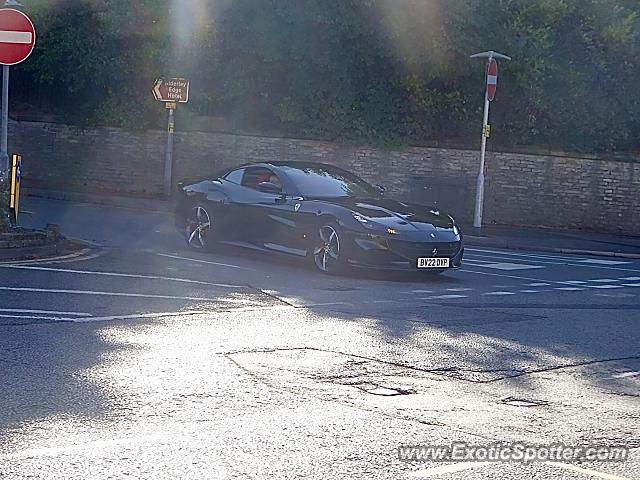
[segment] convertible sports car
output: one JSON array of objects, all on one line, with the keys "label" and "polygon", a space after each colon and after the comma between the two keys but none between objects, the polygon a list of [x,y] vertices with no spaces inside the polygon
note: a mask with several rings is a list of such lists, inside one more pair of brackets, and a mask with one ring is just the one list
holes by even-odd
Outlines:
[{"label": "convertible sports car", "polygon": [[404,203],[385,198],[383,186],[375,187],[347,171],[325,164],[301,162],[273,162],[248,164],[233,168],[219,177],[179,183],[179,196],[176,213],[176,226],[185,236],[188,246],[197,249],[205,249],[219,242],[258,250],[278,252],[312,259],[318,270],[327,273],[338,273],[351,266],[438,272],[460,267],[464,251],[460,231],[453,218],[430,207]]}]

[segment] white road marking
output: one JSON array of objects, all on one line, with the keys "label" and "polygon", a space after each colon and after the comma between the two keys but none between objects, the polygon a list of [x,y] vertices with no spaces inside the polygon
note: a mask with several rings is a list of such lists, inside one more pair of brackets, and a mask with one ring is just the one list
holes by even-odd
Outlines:
[{"label": "white road marking", "polygon": [[484,293],[481,295],[492,296],[498,296],[515,295],[515,293],[513,292],[501,291],[498,291],[494,292],[490,292]]},{"label": "white road marking", "polygon": [[[417,294],[426,293],[433,293],[433,291],[431,290],[423,290],[419,289],[417,290],[411,290],[410,294],[411,293],[419,293]],[[405,293],[407,293],[406,291]]]},{"label": "white road marking", "polygon": [[349,302],[324,302],[322,303],[298,304],[293,306],[297,308],[308,308],[312,307],[329,306],[339,305],[354,306],[354,304]]},{"label": "white road marking", "polygon": [[0,33],[0,43],[28,44],[32,44],[33,36],[31,32],[21,31],[8,31],[2,30]]},{"label": "white road marking", "polygon": [[579,285],[588,283],[585,281],[566,281],[563,283],[570,284],[574,284]]},{"label": "white road marking", "polygon": [[604,265],[619,265],[632,263],[628,261],[619,261],[607,260],[593,259],[589,259],[587,260],[582,260],[578,262],[581,263],[589,264]]},{"label": "white road marking", "polygon": [[65,315],[76,316],[81,316],[86,317],[91,315],[90,313],[80,312],[72,312],[56,311],[44,310],[22,309],[0,309],[0,312],[15,313],[23,313],[44,314]]},{"label": "white road marking", "polygon": [[[494,263],[498,260],[503,260],[520,261],[535,262],[536,264],[551,265],[569,265],[570,260],[558,260],[542,258],[534,258],[530,257],[524,258],[496,257],[498,256],[484,255],[472,254],[470,255],[465,255],[465,263],[468,263],[468,259],[474,262]],[[477,257],[488,258],[493,259],[493,262],[485,260],[482,260]]]},{"label": "white road marking", "polygon": [[47,456],[55,456],[88,449],[97,449],[127,444],[133,444],[145,442],[150,442],[171,441],[171,437],[163,435],[149,435],[151,436],[132,437],[119,439],[90,442],[81,444],[42,448],[26,449],[13,454],[6,454],[0,455],[0,458],[9,460],[14,459],[29,458]]},{"label": "white road marking", "polygon": [[495,255],[499,255],[509,257],[519,257],[534,258],[546,260],[558,260],[575,261],[582,257],[561,255],[543,254],[521,253],[501,251],[490,250],[474,248],[465,248],[465,252],[476,252],[487,253]]},{"label": "white road marking", "polygon": [[124,297],[147,298],[196,301],[211,302],[243,303],[246,301],[239,299],[219,298],[215,299],[211,298],[164,295],[149,294],[118,292],[113,292],[82,290],[48,289],[21,287],[0,287],[0,290],[7,291],[46,293],[53,293],[77,295],[106,296]]},{"label": "white road marking", "polygon": [[487,467],[490,463],[470,462],[459,462],[461,463],[447,464],[427,469],[419,470],[410,474],[412,477],[419,478],[427,478],[440,475],[468,470],[476,468],[482,468]]},{"label": "white road marking", "polygon": [[[481,272],[473,270],[469,270],[464,268],[458,271],[467,273],[478,274],[476,275],[493,276],[520,280],[531,281],[536,281],[540,279],[530,277],[526,277],[514,275],[508,275],[496,273],[485,272]],[[548,280],[546,281],[550,283],[531,283],[526,285],[536,287],[541,286],[549,286],[553,284],[560,285],[566,285],[565,282]],[[588,287],[593,288],[593,285]]]},{"label": "white road marking", "polygon": [[465,295],[449,294],[451,295],[442,295],[427,297],[420,298],[420,300],[428,300],[447,299],[453,299],[466,298],[469,296]]},{"label": "white road marking", "polygon": [[557,462],[545,462],[549,465],[563,469],[596,477],[605,480],[631,480],[628,478],[615,475],[607,473],[584,468],[573,464]]},{"label": "white road marking", "polygon": [[530,290],[524,289],[526,290],[519,290],[519,293],[539,293],[539,291],[537,290]]},{"label": "white road marking", "polygon": [[229,288],[234,288],[245,287],[247,286],[214,283],[180,278],[169,277],[149,275],[131,274],[111,272],[93,271],[67,269],[47,267],[43,267],[22,265],[0,265],[0,268],[31,270],[86,275],[105,276],[131,278],[155,280],[160,280],[177,282]]},{"label": "white road marking", "polygon": [[614,298],[632,298],[637,296],[633,294],[621,293],[613,293],[609,294],[605,293],[597,293],[594,295],[599,297]]},{"label": "white road marking", "polygon": [[446,291],[457,292],[462,292],[475,290],[472,288],[447,288]]},{"label": "white road marking", "polygon": [[224,267],[231,268],[247,270],[252,270],[252,269],[235,265],[222,263],[196,259],[174,255],[157,253],[157,255],[168,258],[183,260],[198,263]]},{"label": "white road marking", "polygon": [[626,378],[631,377],[640,376],[640,371],[629,371],[631,372],[626,372],[613,375],[609,378],[615,379]]},{"label": "white road marking", "polygon": [[485,268],[490,268],[494,269],[511,271],[512,270],[538,269],[546,268],[542,266],[523,264],[509,263],[503,262],[505,263],[493,263],[477,265],[472,265],[475,266]]},{"label": "white road marking", "polygon": [[585,289],[586,288],[572,287],[555,287],[555,290],[570,291],[584,291]]},{"label": "white road marking", "polygon": [[603,289],[608,289],[625,288],[621,285],[588,285],[588,288]]},{"label": "white road marking", "polygon": [[169,317],[188,316],[211,313],[211,312],[195,310],[186,310],[188,311],[172,312],[143,313],[120,315],[106,316],[98,317],[76,318],[68,319],[68,321],[75,323],[85,323],[135,319],[143,319],[156,318]]},{"label": "white road marking", "polygon": [[588,281],[590,282],[603,283],[607,283],[616,282],[619,280],[615,279],[608,279],[604,278],[606,279],[592,279]]},{"label": "white road marking", "polygon": [[0,265],[23,265],[36,263],[51,262],[58,260],[64,260],[81,256],[81,255],[89,253],[91,251],[88,249],[83,249],[83,250],[71,254],[54,257],[30,260],[18,261],[14,261],[0,262]]},{"label": "white road marking", "polygon": [[623,283],[623,286],[628,287],[640,287],[640,283],[636,283],[630,284],[625,283],[624,285]]},{"label": "white road marking", "polygon": [[0,314],[0,318],[15,319],[28,319],[37,320],[60,321],[71,321],[74,319],[67,317],[55,317],[47,316],[25,315],[16,315]]},{"label": "white road marking", "polygon": [[640,281],[640,277],[622,277],[624,278],[620,278],[620,280],[633,281]]},{"label": "white road marking", "polygon": [[[628,264],[632,262],[618,262],[612,265],[610,263],[604,264],[600,263],[609,261],[596,261],[585,259],[581,259],[581,257],[564,257],[544,255],[517,254],[497,252],[490,252],[499,255],[503,257],[495,256],[482,255],[483,257],[488,258],[502,259],[516,261],[525,260],[529,260],[536,263],[554,265],[569,266],[593,269],[599,269],[625,271],[632,272],[640,272],[638,269],[621,268],[614,266],[620,264]],[[474,261],[481,261],[473,255],[468,256]],[[472,266],[480,266],[470,263],[465,261],[465,264]],[[472,249],[476,251],[480,250]],[[466,250],[471,250],[467,248]]]}]

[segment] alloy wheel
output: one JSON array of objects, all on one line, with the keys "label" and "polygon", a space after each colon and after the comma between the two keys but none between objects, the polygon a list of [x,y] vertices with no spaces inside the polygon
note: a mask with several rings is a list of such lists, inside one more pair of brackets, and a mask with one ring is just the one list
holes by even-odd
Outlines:
[{"label": "alloy wheel", "polygon": [[319,229],[318,236],[318,242],[313,252],[316,265],[320,270],[326,273],[331,273],[337,271],[340,267],[340,241],[338,233],[334,227],[330,225],[324,225]]},{"label": "alloy wheel", "polygon": [[207,247],[207,237],[210,235],[212,226],[211,217],[205,208],[201,206],[197,206],[193,208],[192,213],[187,222],[186,235],[186,239],[189,246],[196,249],[203,249]]}]

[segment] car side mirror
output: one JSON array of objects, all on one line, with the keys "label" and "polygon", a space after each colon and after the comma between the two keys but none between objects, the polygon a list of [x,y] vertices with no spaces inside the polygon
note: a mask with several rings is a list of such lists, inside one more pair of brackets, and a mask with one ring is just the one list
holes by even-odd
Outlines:
[{"label": "car side mirror", "polygon": [[275,194],[279,194],[282,192],[282,188],[270,182],[262,182],[258,184],[258,188],[261,192]]},{"label": "car side mirror", "polygon": [[384,195],[386,191],[386,188],[383,186],[379,184],[376,184],[375,186],[378,190],[380,194],[380,195]]}]

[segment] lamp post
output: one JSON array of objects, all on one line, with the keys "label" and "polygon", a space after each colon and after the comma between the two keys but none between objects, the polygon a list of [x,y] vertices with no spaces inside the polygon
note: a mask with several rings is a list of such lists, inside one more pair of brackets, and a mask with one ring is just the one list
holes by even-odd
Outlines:
[{"label": "lamp post", "polygon": [[484,200],[484,188],[485,178],[484,174],[485,166],[486,145],[487,139],[490,135],[489,112],[490,102],[493,101],[497,85],[497,64],[496,59],[511,60],[508,56],[492,51],[474,54],[469,58],[487,58],[487,83],[485,93],[485,98],[482,137],[480,163],[480,167],[476,185],[476,196],[473,227],[474,233],[479,234],[482,226],[482,220]]}]

